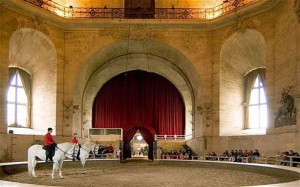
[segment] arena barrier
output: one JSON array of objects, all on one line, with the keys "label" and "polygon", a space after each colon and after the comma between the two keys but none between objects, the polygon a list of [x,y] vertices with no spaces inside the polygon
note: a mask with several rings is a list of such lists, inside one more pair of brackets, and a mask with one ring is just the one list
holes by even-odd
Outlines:
[{"label": "arena barrier", "polygon": [[[226,168],[230,167],[235,170],[239,170],[242,167],[247,170],[259,171],[264,170],[271,173],[276,173],[276,175],[286,175],[293,176],[293,178],[290,182],[278,184],[274,186],[296,186],[300,184],[299,176],[300,172],[300,168],[284,166],[264,164],[241,163],[231,162],[215,162],[200,160],[155,160],[154,163],[161,164],[172,164],[182,167],[190,165],[195,165],[201,167],[205,167]],[[12,175],[21,172],[27,172],[27,162],[13,162],[9,163],[0,163],[0,178],[5,175]],[[121,164],[119,160],[99,159],[88,159],[87,167],[88,166],[100,164],[102,165],[105,164],[111,164],[117,166]],[[29,185],[12,182],[4,181],[0,181],[0,186],[37,186],[31,184]],[[78,162],[73,162],[67,159],[64,163],[63,167],[70,168],[78,168]],[[43,162],[38,162],[37,168],[41,167],[45,167],[46,164]],[[51,166],[48,165],[50,170]],[[272,186],[275,184],[271,184]]]}]

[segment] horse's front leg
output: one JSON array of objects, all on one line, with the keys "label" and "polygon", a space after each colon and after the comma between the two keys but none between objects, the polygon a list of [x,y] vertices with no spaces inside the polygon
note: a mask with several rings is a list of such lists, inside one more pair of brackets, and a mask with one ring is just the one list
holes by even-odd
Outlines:
[{"label": "horse's front leg", "polygon": [[63,179],[62,172],[62,170],[63,160],[62,160],[58,162],[59,164],[59,175],[61,179]]},{"label": "horse's front leg", "polygon": [[37,162],[37,161],[35,158],[32,162],[32,166],[33,170],[32,168],[32,173],[31,173],[33,177],[37,177],[35,173],[35,169]]},{"label": "horse's front leg", "polygon": [[84,158],[80,158],[81,164],[81,172],[83,175],[84,172],[85,162]]},{"label": "horse's front leg", "polygon": [[51,177],[52,175],[52,179],[54,179],[55,169],[56,171],[57,165],[58,163],[55,161],[53,161],[53,166],[52,173]]}]

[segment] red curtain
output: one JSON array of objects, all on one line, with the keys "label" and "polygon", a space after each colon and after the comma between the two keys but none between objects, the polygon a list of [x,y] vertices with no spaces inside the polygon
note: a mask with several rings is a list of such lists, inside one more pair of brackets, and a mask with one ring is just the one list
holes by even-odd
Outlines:
[{"label": "red curtain", "polygon": [[92,122],[94,128],[123,128],[125,132],[126,130],[136,126],[144,125],[152,127],[155,131],[155,134],[180,135],[184,134],[185,120],[185,110],[182,98],[175,86],[166,79],[156,74],[143,71],[130,71],[116,76],[107,82],[100,90],[94,101],[93,107]]},{"label": "red curtain", "polygon": [[130,71],[116,76],[103,85],[95,99],[93,105],[92,124],[93,128],[123,128],[124,132],[124,146],[125,148],[135,134],[130,133],[126,135],[128,130],[135,131],[142,128],[141,133],[151,148],[153,145],[154,134],[166,135],[183,135],[185,131],[185,108],[182,98],[180,94],[173,84],[163,77],[156,74],[143,71]]},{"label": "red curtain", "polygon": [[153,160],[153,147],[154,137],[147,129],[143,128],[139,128],[139,130],[142,135],[144,139],[147,143],[149,148],[148,149],[148,159]]},{"label": "red curtain", "polygon": [[123,140],[124,142],[124,156],[125,160],[126,158],[130,158],[131,156],[131,151],[130,142],[134,136],[138,129],[139,128],[134,127],[132,128],[127,130],[124,134]]}]

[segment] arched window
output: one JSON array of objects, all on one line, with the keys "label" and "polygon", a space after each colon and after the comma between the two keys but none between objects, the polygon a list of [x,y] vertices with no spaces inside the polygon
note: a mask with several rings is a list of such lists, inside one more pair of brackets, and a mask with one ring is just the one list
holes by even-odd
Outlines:
[{"label": "arched window", "polygon": [[262,80],[261,79],[260,75],[258,75],[251,90],[251,93],[249,105],[249,117],[248,128],[264,129],[267,128],[267,104],[265,92]]},{"label": "arched window", "polygon": [[30,89],[30,75],[25,71],[21,69],[13,67],[9,69],[10,75],[10,81],[7,93],[7,122],[8,126],[13,127],[29,127],[30,117],[30,94],[31,96]]}]

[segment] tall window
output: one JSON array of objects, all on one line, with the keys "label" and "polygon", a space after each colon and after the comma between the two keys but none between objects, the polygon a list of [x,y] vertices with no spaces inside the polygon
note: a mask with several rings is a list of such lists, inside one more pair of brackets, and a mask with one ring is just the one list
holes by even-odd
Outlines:
[{"label": "tall window", "polygon": [[8,89],[7,96],[7,120],[8,126],[25,127],[27,127],[28,110],[27,107],[28,100],[27,96],[25,92],[24,86],[21,80],[20,75],[18,71],[15,71],[15,72],[12,76],[10,84]]},{"label": "tall window", "polygon": [[260,76],[258,75],[252,88],[251,93],[249,107],[249,121],[248,128],[257,128],[255,129],[263,128],[267,128],[267,105],[264,87]]}]

